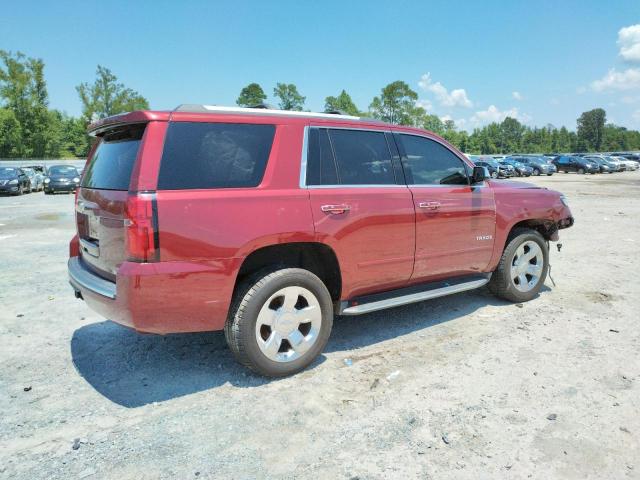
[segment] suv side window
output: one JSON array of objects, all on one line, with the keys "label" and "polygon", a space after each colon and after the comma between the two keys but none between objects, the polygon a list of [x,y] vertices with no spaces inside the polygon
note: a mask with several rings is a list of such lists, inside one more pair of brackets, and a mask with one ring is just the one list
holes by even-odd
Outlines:
[{"label": "suv side window", "polygon": [[312,186],[317,185],[338,185],[338,180],[336,166],[327,130],[324,129],[313,128],[309,130],[309,142],[307,164],[307,168],[306,185]]},{"label": "suv side window", "polygon": [[444,146],[433,140],[423,137],[405,134],[399,134],[404,149],[403,164],[408,185],[465,185],[469,184],[467,173],[464,162],[456,155]]},{"label": "suv side window", "polygon": [[158,189],[167,190],[257,187],[262,180],[271,148],[275,132],[275,126],[263,124],[236,124],[193,122],[174,122],[169,124],[159,172]]},{"label": "suv side window", "polygon": [[375,131],[363,130],[328,129],[337,167],[339,184],[346,185],[395,185],[395,179],[390,151],[384,133]]}]

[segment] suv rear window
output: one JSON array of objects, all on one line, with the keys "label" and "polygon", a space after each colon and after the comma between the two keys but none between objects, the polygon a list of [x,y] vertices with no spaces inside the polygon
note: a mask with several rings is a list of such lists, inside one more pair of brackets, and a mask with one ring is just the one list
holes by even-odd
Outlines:
[{"label": "suv rear window", "polygon": [[169,125],[159,173],[158,188],[166,190],[255,187],[259,185],[262,180],[273,141],[275,130],[275,125],[251,124],[236,124],[189,122],[174,122]]},{"label": "suv rear window", "polygon": [[111,190],[128,190],[134,165],[146,125],[136,125],[114,129],[103,136],[83,175],[81,186],[87,188]]}]

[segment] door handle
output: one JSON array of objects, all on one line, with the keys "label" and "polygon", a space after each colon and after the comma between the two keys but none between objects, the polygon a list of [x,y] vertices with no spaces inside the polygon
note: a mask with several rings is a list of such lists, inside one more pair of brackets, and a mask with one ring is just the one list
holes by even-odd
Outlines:
[{"label": "door handle", "polygon": [[419,208],[431,210],[438,210],[441,206],[440,202],[437,202],[433,201],[431,202],[421,202],[418,204]]},{"label": "door handle", "polygon": [[321,206],[322,213],[323,212],[333,214],[343,214],[349,211],[351,207],[349,205],[341,204],[339,205],[325,205]]}]

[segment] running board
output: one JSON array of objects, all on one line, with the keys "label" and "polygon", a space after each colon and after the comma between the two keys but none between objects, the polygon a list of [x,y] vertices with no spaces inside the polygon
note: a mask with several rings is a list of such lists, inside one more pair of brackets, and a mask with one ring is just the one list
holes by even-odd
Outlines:
[{"label": "running board", "polygon": [[365,296],[342,302],[337,313],[341,315],[358,315],[417,302],[423,301],[478,288],[485,285],[490,281],[491,273],[486,274],[462,277],[420,285],[382,293]]}]

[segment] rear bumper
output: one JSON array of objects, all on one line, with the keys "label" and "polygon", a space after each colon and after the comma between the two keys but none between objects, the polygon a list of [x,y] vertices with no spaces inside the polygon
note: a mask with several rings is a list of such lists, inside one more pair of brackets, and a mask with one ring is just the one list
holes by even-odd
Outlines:
[{"label": "rear bumper", "polygon": [[68,262],[69,281],[77,296],[85,300],[90,308],[110,320],[141,332],[163,334],[220,330],[224,328],[233,291],[235,275],[229,275],[230,271],[237,272],[241,259],[229,259],[203,264],[188,262],[169,262],[147,263],[123,262],[118,270],[115,283],[97,275],[86,266],[80,257],[71,257]]}]

